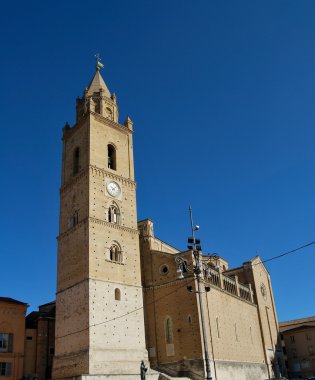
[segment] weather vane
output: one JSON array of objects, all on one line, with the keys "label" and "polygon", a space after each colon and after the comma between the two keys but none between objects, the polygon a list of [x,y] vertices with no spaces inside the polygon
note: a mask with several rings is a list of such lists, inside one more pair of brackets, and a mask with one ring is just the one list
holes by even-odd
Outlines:
[{"label": "weather vane", "polygon": [[96,55],[95,53],[96,61],[96,70],[98,70],[98,71],[105,66],[101,63],[101,60],[100,55],[98,52]]}]

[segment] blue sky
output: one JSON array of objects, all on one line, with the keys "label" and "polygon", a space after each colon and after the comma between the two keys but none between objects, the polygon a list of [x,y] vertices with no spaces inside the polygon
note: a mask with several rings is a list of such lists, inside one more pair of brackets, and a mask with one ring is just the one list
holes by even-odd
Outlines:
[{"label": "blue sky", "polygon": [[[61,2],[19,1],[2,5],[0,27],[2,36],[1,63],[1,154],[2,170],[1,267],[2,276],[1,295],[28,302],[31,310],[54,298],[56,283],[56,238],[58,231],[61,152],[61,130],[66,121],[74,123],[75,97],[81,95],[94,73],[94,54],[100,52],[105,66],[102,74],[111,92],[117,93],[121,123],[128,114],[134,122],[135,158],[137,186],[138,220],[148,217],[155,221],[155,235],[181,249],[185,249],[189,228],[188,206],[192,204],[195,220],[201,227],[199,235],[204,253],[216,252],[236,266],[258,254],[265,259],[314,240],[315,151],[314,147],[315,129],[315,1],[257,1],[253,0],[197,1],[122,1],[100,2],[73,1]],[[314,278],[315,246],[266,264],[272,279],[279,321],[315,315]]]}]

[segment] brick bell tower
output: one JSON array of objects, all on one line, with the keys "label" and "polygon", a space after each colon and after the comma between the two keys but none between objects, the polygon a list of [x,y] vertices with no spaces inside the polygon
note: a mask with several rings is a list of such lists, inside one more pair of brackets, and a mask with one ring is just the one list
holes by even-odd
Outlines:
[{"label": "brick bell tower", "polygon": [[147,363],[147,352],[145,346],[143,303],[141,280],[139,244],[136,205],[136,185],[134,181],[133,138],[132,122],[128,117],[122,126],[118,121],[118,108],[115,95],[110,93],[100,73],[102,65],[98,59],[94,77],[81,98],[77,98],[76,107],[76,121],[72,128],[67,123],[63,130],[62,177],[60,193],[60,224],[58,240],[58,269],[56,307],[56,330],[55,353],[53,368],[53,379],[62,379],[77,376],[82,379],[96,376],[100,379],[140,379],[140,361]]}]

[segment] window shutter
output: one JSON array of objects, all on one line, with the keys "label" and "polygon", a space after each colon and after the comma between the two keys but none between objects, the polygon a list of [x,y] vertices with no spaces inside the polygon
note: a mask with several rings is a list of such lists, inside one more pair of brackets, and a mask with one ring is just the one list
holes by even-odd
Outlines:
[{"label": "window shutter", "polygon": [[[11,376],[12,364],[13,363],[6,363],[6,376],[9,376],[7,377]],[[9,334],[12,335],[13,337],[13,334]]]},{"label": "window shutter", "polygon": [[8,348],[8,352],[13,352],[13,334],[9,334],[9,339]]}]

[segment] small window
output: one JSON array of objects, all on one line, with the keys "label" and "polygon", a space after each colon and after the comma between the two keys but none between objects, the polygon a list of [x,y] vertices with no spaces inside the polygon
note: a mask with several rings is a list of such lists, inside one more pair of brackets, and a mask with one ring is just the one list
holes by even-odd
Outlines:
[{"label": "small window", "polygon": [[113,169],[111,170],[116,170],[116,150],[114,146],[110,144],[108,146],[108,168]]},{"label": "small window", "polygon": [[110,206],[108,210],[108,220],[110,223],[119,224],[120,220],[120,214],[119,210],[117,206],[113,204],[113,205]]},{"label": "small window", "polygon": [[167,265],[165,264],[160,267],[160,272],[162,275],[166,275],[169,271],[169,269]]},{"label": "small window", "polygon": [[308,346],[308,349],[309,355],[314,355],[314,347],[312,346]]},{"label": "small window", "polygon": [[13,334],[5,333],[0,333],[0,352],[13,352]]},{"label": "small window", "polygon": [[55,350],[54,347],[50,347],[49,349],[49,353],[50,355],[54,355]]},{"label": "small window", "polygon": [[311,340],[311,336],[307,333],[306,334],[306,340],[310,341]]},{"label": "small window", "polygon": [[173,328],[172,319],[169,317],[167,317],[165,323],[165,331],[166,343],[168,344],[172,344],[173,342]]},{"label": "small window", "polygon": [[73,159],[73,175],[75,175],[79,172],[80,156],[80,150],[81,149],[77,148],[74,150]]},{"label": "small window", "polygon": [[8,350],[8,346],[9,334],[4,333],[0,333],[0,352],[7,352]]},{"label": "small window", "polygon": [[72,227],[76,226],[78,224],[79,220],[79,213],[77,209],[73,214],[72,219]]},{"label": "small window", "polygon": [[116,288],[115,291],[115,300],[120,301],[121,299],[121,294],[120,289]]},{"label": "small window", "polygon": [[28,336],[27,335],[26,340],[32,340],[34,338],[32,336]]},{"label": "small window", "polygon": [[106,117],[110,119],[111,120],[113,120],[113,114],[112,110],[108,107],[107,106],[105,110],[106,112]]},{"label": "small window", "polygon": [[112,261],[121,263],[122,261],[122,253],[118,245],[114,244],[110,247],[110,260]]},{"label": "small window", "polygon": [[290,336],[290,339],[291,343],[295,343],[295,337],[294,336]]},{"label": "small window", "polygon": [[5,362],[0,362],[0,376],[10,377],[11,375],[11,363]]}]

